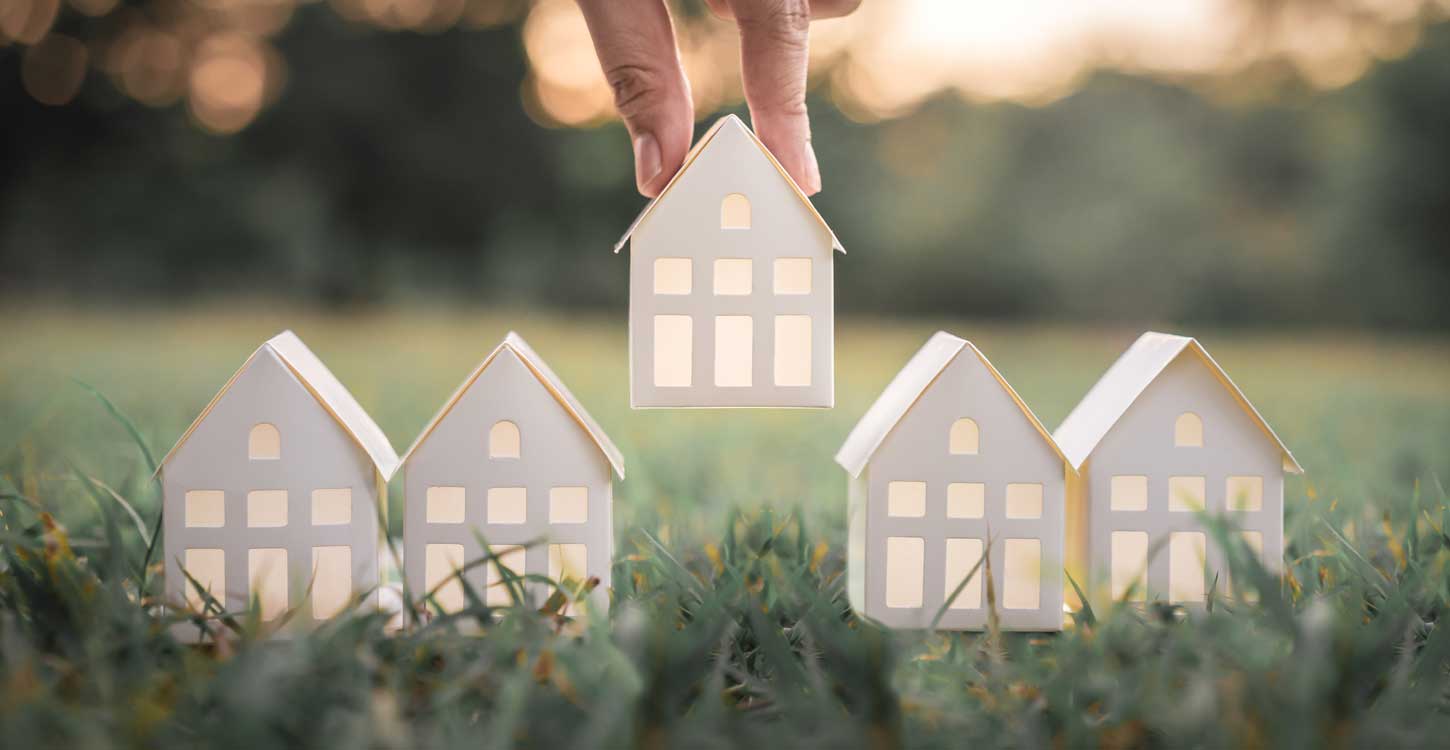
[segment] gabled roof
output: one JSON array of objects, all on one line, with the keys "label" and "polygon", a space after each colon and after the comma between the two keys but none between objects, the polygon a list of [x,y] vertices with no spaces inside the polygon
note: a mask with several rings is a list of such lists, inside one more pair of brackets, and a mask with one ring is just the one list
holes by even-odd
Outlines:
[{"label": "gabled roof", "polygon": [[624,479],[624,464],[622,454],[600,427],[548,366],[517,333],[509,332],[505,338],[477,367],[454,392],[405,453],[399,463],[404,465],[436,427],[500,353],[508,350],[518,357],[531,372],[569,414],[585,431],[604,455],[619,478]]},{"label": "gabled roof", "polygon": [[976,357],[1012,399],[1045,442],[1064,463],[1070,465],[1068,459],[1028,406],[990,362],[972,343],[956,336],[940,331],[931,337],[887,386],[857,424],[835,456],[835,460],[854,478],[859,477],[884,439],[950,363],[965,350]]},{"label": "gabled roof", "polygon": [[769,150],[740,118],[730,113],[716,121],[690,150],[680,168],[655,198],[651,199],[642,211],[614,245],[614,252],[619,253],[636,230],[688,170],[694,161],[721,130],[726,127],[736,128],[745,133],[768,159],[802,202],[830,236],[833,249],[844,254],[845,250],[834,233],[826,223],[807,196]]},{"label": "gabled roof", "polygon": [[399,463],[397,455],[386,436],[351,394],[312,351],[291,330],[286,330],[266,342],[250,356],[207,405],[158,465],[157,474],[196,429],[210,414],[214,407],[259,355],[269,353],[276,356],[364,451],[385,481],[391,477]]},{"label": "gabled roof", "polygon": [[1186,350],[1198,356],[1256,424],[1282,450],[1285,470],[1301,474],[1303,470],[1287,447],[1224,371],[1194,338],[1148,331],[1138,338],[1111,366],[1057,429],[1055,437],[1076,468],[1080,468],[1096,447],[1126,411],[1169,364]]}]

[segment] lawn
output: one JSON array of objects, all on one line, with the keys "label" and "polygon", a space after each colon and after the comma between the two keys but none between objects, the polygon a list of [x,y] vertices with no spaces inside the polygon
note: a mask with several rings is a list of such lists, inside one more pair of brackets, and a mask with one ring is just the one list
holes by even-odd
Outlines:
[{"label": "lawn", "polygon": [[[842,320],[837,343],[837,408],[829,411],[630,411],[621,315],[428,309],[326,315],[235,303],[165,312],[9,308],[0,363],[0,735],[16,747],[39,746],[710,747],[765,743],[772,747],[1160,746],[1416,746],[1441,741],[1450,727],[1450,634],[1438,620],[1450,599],[1445,478],[1450,465],[1450,340],[1363,333],[1193,330],[1295,452],[1308,474],[1288,482],[1286,575],[1262,582],[1259,607],[1217,606],[1206,616],[1183,621],[1164,609],[1079,612],[1063,635],[890,633],[850,616],[843,591],[845,478],[831,458],[854,422],[910,354],[938,327],[970,338],[987,354],[1049,427],[1054,427],[1138,330],[939,321]],[[506,611],[479,637],[456,635],[446,623],[384,636],[380,617],[342,618],[314,635],[284,643],[244,639],[208,651],[177,645],[157,625],[155,560],[142,567],[158,504],[145,455],[161,456],[252,349],[284,326],[296,330],[368,409],[401,451],[470,369],[513,327],[553,366],[624,452],[628,478],[616,486],[613,611],[563,635],[546,613]],[[400,482],[392,483],[392,533],[399,532]]]}]

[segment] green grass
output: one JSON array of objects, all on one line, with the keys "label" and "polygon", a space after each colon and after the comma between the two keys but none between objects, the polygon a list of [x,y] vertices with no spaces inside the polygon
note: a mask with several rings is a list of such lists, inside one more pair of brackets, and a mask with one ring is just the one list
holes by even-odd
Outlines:
[{"label": "green grass", "polygon": [[[1450,634],[1440,619],[1450,598],[1447,495],[1437,479],[1450,471],[1450,341],[1360,334],[1195,331],[1295,451],[1309,474],[1288,485],[1286,576],[1260,579],[1257,608],[1218,602],[1209,615],[1184,622],[1158,609],[1085,613],[1062,635],[892,633],[853,618],[843,596],[845,477],[830,459],[854,421],[928,333],[942,327],[976,341],[1049,426],[1054,426],[1137,331],[928,322],[843,321],[837,337],[838,408],[825,412],[631,412],[627,407],[625,336],[618,323],[536,313],[421,310],[330,317],[235,304],[167,313],[7,309],[0,370],[0,743],[18,747],[622,747],[1264,746],[1271,747],[1426,746],[1450,730]],[[255,345],[284,326],[292,326],[356,394],[401,449],[463,376],[513,326],[561,375],[625,452],[629,479],[617,486],[615,584],[610,615],[564,631],[548,613],[509,609],[475,638],[436,624],[389,637],[379,616],[339,619],[315,634],[287,642],[242,639],[208,651],[176,644],[162,626],[156,558],[146,553],[159,502],[143,454],[159,457]],[[395,533],[401,499],[395,482],[392,506]]]}]

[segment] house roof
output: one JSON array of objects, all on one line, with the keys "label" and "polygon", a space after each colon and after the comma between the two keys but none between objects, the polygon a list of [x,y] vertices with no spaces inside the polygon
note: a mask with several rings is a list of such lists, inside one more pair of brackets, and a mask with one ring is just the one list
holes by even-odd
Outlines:
[{"label": "house roof", "polygon": [[971,351],[1012,399],[1046,443],[1065,464],[1071,463],[1028,406],[990,362],[971,342],[939,330],[926,342],[887,386],[854,428],[834,458],[854,479],[859,476],[889,433],[952,361],[963,351]]},{"label": "house roof", "polygon": [[277,357],[364,451],[385,481],[389,479],[399,464],[397,455],[386,436],[351,394],[313,352],[291,330],[286,330],[261,345],[241,366],[202,411],[158,465],[157,474],[207,417],[240,376],[260,354],[269,353]]},{"label": "house roof", "polygon": [[777,170],[811,214],[829,234],[833,249],[844,254],[845,250],[834,233],[826,223],[807,196],[764,144],[735,114],[729,114],[716,121],[690,150],[680,168],[655,198],[651,199],[614,245],[614,252],[619,253],[636,230],[654,210],[674,186],[689,169],[694,161],[721,130],[727,127],[736,128],[747,135]]},{"label": "house roof", "polygon": [[1303,470],[1285,444],[1206,350],[1193,338],[1148,331],[1138,338],[1110,367],[1056,430],[1055,437],[1075,468],[1080,468],[1096,447],[1126,411],[1169,364],[1185,351],[1192,351],[1205,364],[1257,425],[1283,452],[1285,470],[1302,474]]},{"label": "house roof", "polygon": [[624,464],[622,454],[595,421],[566,387],[559,378],[518,334],[510,331],[505,338],[477,367],[454,392],[403,455],[399,465],[405,464],[436,427],[500,353],[510,351],[520,359],[529,370],[585,431],[604,455],[619,478],[624,479]]}]

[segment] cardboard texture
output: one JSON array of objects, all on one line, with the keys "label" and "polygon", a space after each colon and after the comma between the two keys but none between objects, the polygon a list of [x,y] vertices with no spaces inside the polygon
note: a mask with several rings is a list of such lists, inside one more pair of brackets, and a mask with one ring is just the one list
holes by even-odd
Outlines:
[{"label": "cardboard texture", "polygon": [[831,407],[834,399],[833,251],[845,252],[809,200],[745,124],[731,114],[713,125],[687,155],[684,165],[658,197],[651,201],[615,245],[615,253],[630,243],[630,318],[631,405],[635,407]]},{"label": "cardboard texture", "polygon": [[[939,331],[914,355],[854,428],[835,458],[850,476],[848,591],[854,609],[890,627],[926,628],[949,595],[988,550],[1001,627],[1013,630],[1052,631],[1062,628],[1066,480],[1075,473],[1044,427],[981,352],[968,341]],[[982,586],[988,571],[984,564],[940,620],[942,630],[983,629],[989,616]]]},{"label": "cardboard texture", "polygon": [[[606,605],[612,564],[612,474],[625,477],[621,453],[558,378],[520,337],[512,333],[468,376],[405,454],[404,571],[411,596],[420,601],[458,568],[484,558],[483,539],[516,574],[563,574],[580,582],[588,575],[601,579],[592,600]],[[491,604],[508,603],[507,590],[488,584],[499,580],[494,564],[478,565],[464,573],[464,580]],[[447,612],[464,606],[463,592],[456,579],[443,585],[434,599]],[[553,589],[540,582],[525,585],[530,606],[540,605]],[[494,438],[499,423],[509,423],[502,447]]]},{"label": "cardboard texture", "polygon": [[[265,621],[274,619],[287,608],[303,608],[288,627],[303,627],[331,616],[360,593],[374,591],[378,581],[378,554],[386,483],[399,461],[386,437],[336,378],[294,334],[286,330],[255,351],[190,426],[157,468],[163,485],[165,586],[168,601],[201,603],[182,571],[183,565],[233,612],[244,610],[253,599],[259,600]],[[199,636],[199,628],[180,624],[177,635],[191,640]],[[310,584],[314,591],[312,606],[302,607]],[[377,595],[369,593],[363,603],[375,603]]]},{"label": "cardboard texture", "polygon": [[1197,509],[1225,517],[1242,528],[1268,568],[1278,570],[1283,554],[1283,474],[1303,472],[1292,454],[1218,364],[1193,338],[1150,332],[1140,337],[1105,373],[1054,434],[1080,476],[1068,503],[1076,507],[1071,570],[1098,605],[1125,596],[1131,581],[1147,587],[1131,596],[1138,601],[1162,600],[1197,607],[1217,575],[1221,591],[1227,589],[1227,568],[1223,550],[1206,531]]}]

